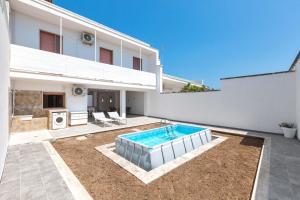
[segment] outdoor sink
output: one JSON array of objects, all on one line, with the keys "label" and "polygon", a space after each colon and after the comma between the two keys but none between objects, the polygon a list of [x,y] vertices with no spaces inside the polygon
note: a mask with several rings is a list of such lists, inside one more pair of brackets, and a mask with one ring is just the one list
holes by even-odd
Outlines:
[{"label": "outdoor sink", "polygon": [[13,117],[18,118],[22,121],[31,121],[33,117],[33,115],[18,115]]}]

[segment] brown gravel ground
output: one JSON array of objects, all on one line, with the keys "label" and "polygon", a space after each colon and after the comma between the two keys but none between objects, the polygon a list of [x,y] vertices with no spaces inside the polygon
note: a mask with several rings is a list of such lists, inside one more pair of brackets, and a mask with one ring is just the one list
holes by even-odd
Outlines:
[{"label": "brown gravel ground", "polygon": [[[180,200],[197,199],[248,199],[250,198],[263,141],[262,139],[223,134],[214,132],[214,134],[222,135],[228,137],[226,141],[211,149],[194,159],[147,185],[144,184],[132,175],[94,149],[94,147],[105,144],[114,142],[114,138],[120,134],[132,132],[132,129],[124,129],[96,134],[84,141],[78,141],[73,138],[61,139],[53,142],[53,145],[73,172],[95,200],[100,200],[107,199],[111,200],[142,199],[176,199]],[[137,127],[135,127],[141,129],[148,129],[161,126],[160,124],[153,124]]]}]

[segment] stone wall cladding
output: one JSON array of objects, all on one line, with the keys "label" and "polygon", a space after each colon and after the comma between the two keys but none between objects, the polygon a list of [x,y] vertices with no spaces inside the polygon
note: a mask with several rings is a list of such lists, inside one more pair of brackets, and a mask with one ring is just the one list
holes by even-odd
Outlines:
[{"label": "stone wall cladding", "polygon": [[33,118],[32,120],[23,121],[18,117],[13,117],[12,121],[12,125],[10,129],[10,132],[14,133],[15,132],[23,132],[39,130],[47,129],[48,127],[48,117]]},{"label": "stone wall cladding", "polygon": [[15,91],[15,101],[14,114],[17,115],[33,115],[33,117],[46,117],[47,115],[47,111],[43,110],[43,93],[40,91]]}]

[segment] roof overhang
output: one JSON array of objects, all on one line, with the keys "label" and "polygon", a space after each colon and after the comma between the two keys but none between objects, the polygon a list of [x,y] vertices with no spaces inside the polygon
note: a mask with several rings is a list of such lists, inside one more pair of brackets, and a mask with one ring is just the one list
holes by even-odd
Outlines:
[{"label": "roof overhang", "polygon": [[158,53],[158,50],[152,47],[147,43],[122,33],[89,19],[77,14],[62,8],[56,5],[43,0],[10,0],[10,7],[14,10],[33,17],[39,18],[50,23],[55,24],[59,26],[60,18],[64,19],[63,20],[63,26],[68,28],[80,31],[84,31],[94,33],[96,30],[97,38],[99,37],[104,40],[114,41],[118,44],[123,43],[123,46],[132,49],[137,49],[138,46],[144,51],[142,52],[149,55],[154,53]]}]

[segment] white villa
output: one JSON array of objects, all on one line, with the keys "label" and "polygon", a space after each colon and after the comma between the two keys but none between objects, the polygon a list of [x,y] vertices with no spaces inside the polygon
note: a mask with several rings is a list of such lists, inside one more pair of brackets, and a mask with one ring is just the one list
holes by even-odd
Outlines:
[{"label": "white villa", "polygon": [[201,93],[177,93],[188,83],[198,86],[202,86],[203,82],[191,81],[164,74],[158,50],[149,44],[98,23],[53,4],[51,0],[0,0],[0,11],[0,107],[0,178],[3,171],[10,135],[16,133],[43,130],[62,129],[76,125],[85,125],[93,121],[91,113],[117,111],[122,118],[133,116],[143,116],[168,119],[185,122],[216,126],[227,127],[264,133],[282,134],[279,123],[288,122],[300,126],[300,70],[296,70],[300,63],[300,56],[297,56],[289,70],[281,72],[226,78],[221,79],[221,90]]},{"label": "white villa", "polygon": [[[190,81],[162,74],[162,67],[160,63],[158,50],[148,44],[61,8],[47,1],[10,1],[10,24],[11,51],[10,72],[12,94],[12,114],[18,118],[12,120],[12,132],[23,130],[19,121],[20,115],[33,115],[36,127],[27,127],[31,129],[40,129],[44,128],[49,114],[45,111],[49,109],[56,112],[60,109],[65,109],[69,112],[104,111],[104,112],[118,110],[122,117],[126,117],[126,113],[142,115],[146,115],[147,111],[145,107],[146,97],[152,90],[162,92],[163,84],[167,91],[178,91]],[[83,95],[78,95],[74,93],[76,88],[83,90]]]}]

